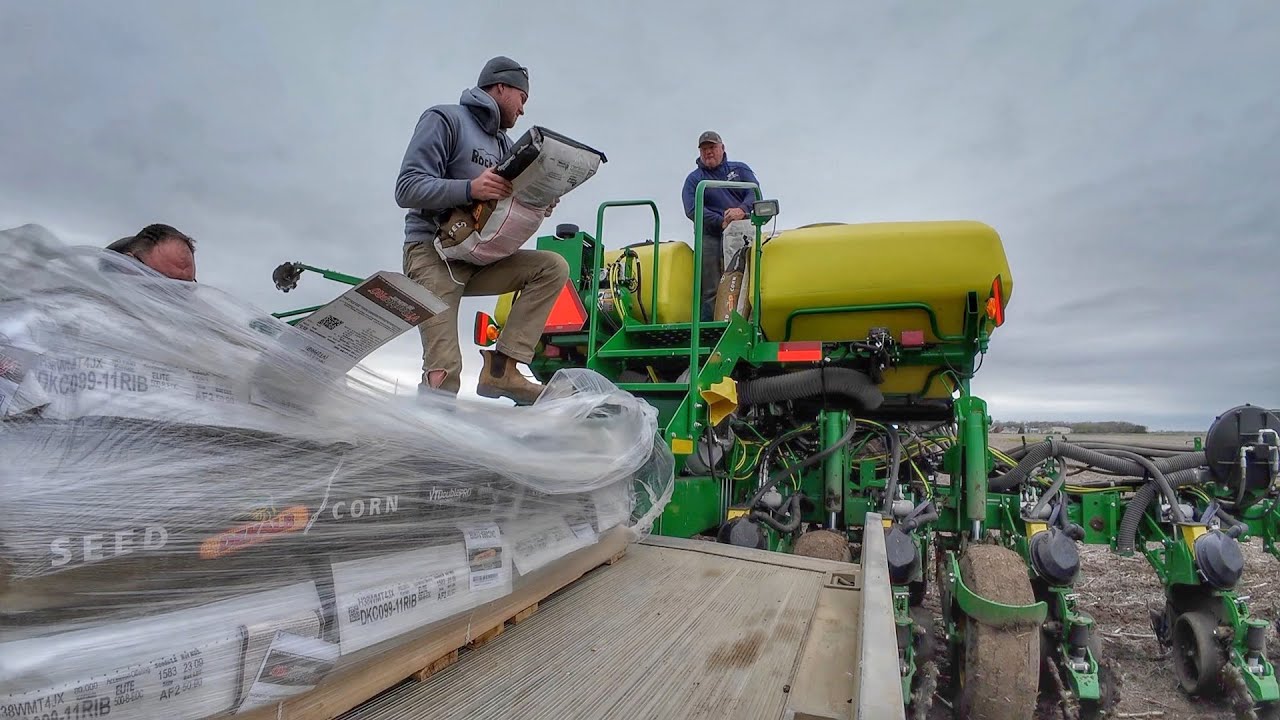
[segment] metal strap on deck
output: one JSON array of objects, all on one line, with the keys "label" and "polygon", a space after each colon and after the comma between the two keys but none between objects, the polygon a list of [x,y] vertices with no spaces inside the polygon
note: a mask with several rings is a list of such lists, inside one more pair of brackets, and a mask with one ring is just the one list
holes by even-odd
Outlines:
[{"label": "metal strap on deck", "polygon": [[887,561],[887,554],[880,514],[868,513],[865,518],[862,554],[862,589],[863,599],[860,623],[862,633],[858,663],[859,676],[856,717],[862,720],[905,720],[905,712],[900,691],[901,679],[897,657],[897,644],[891,584]]}]

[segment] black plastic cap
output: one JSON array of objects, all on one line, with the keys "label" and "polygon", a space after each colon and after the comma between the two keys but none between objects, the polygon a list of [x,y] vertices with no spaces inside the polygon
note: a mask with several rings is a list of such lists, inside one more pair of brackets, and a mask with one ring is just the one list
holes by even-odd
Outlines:
[{"label": "black plastic cap", "polygon": [[1234,587],[1242,576],[1244,565],[1244,557],[1238,542],[1217,530],[1211,530],[1198,538],[1195,542],[1196,564],[1205,580],[1211,585],[1220,589],[1229,589]]},{"label": "black plastic cap", "polygon": [[918,549],[911,536],[895,525],[886,536],[886,548],[891,584],[900,585],[910,582],[919,562]]},{"label": "black plastic cap", "polygon": [[565,239],[573,238],[580,230],[578,225],[570,223],[557,224],[555,233],[558,238]]},{"label": "black plastic cap", "polygon": [[1056,527],[1032,536],[1030,543],[1030,554],[1034,568],[1038,574],[1051,584],[1065,586],[1073,583],[1079,571],[1080,558],[1076,542]]},{"label": "black plastic cap", "polygon": [[766,549],[766,536],[762,529],[756,522],[743,518],[734,521],[731,525],[729,533],[729,544],[751,548]]}]

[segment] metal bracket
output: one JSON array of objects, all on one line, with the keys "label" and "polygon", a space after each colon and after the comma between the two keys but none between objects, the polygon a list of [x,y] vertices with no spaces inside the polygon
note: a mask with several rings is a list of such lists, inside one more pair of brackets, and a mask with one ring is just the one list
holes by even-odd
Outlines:
[{"label": "metal bracket", "polygon": [[824,584],[824,589],[852,590],[856,591],[861,589],[861,573],[836,572],[832,572],[827,575]]},{"label": "metal bracket", "polygon": [[986,625],[993,627],[1001,627],[1023,625],[1041,625],[1047,617],[1048,607],[1043,600],[1030,605],[1011,605],[1000,603],[981,597],[968,588],[963,582],[957,561],[953,555],[950,560],[952,592],[959,607],[966,615]]}]

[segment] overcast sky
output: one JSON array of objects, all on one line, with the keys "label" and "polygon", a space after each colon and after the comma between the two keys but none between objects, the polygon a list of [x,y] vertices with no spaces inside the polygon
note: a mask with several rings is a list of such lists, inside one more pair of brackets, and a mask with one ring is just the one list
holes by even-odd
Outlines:
[{"label": "overcast sky", "polygon": [[[358,275],[400,269],[403,215],[392,197],[399,161],[420,112],[431,104],[456,101],[489,56],[504,53],[531,67],[531,100],[513,138],[536,122],[601,148],[610,159],[595,179],[565,198],[544,231],[569,220],[591,228],[600,200],[653,197],[664,212],[663,239],[692,239],[678,196],[702,129],[721,131],[730,157],[748,162],[781,206],[780,228],[824,221],[977,219],[1001,232],[1016,282],[1011,304],[975,384],[997,418],[1129,419],[1159,428],[1205,429],[1215,414],[1245,401],[1280,408],[1280,4],[1273,2],[1021,2],[806,3],[783,6],[775,2],[513,3],[403,1],[323,3],[273,2],[0,2],[0,227],[39,222],[71,242],[104,244],[153,222],[169,222],[198,238],[198,276],[271,312],[325,301],[344,288],[310,275],[288,296],[273,289],[271,269],[293,259]],[[371,356],[370,366],[413,387],[420,369],[420,342],[411,334]],[[651,237],[650,221],[638,212],[620,214],[605,239],[611,247]],[[492,307],[489,299],[463,303],[464,339],[476,309]],[[475,348],[463,347],[470,388],[479,363]]]}]

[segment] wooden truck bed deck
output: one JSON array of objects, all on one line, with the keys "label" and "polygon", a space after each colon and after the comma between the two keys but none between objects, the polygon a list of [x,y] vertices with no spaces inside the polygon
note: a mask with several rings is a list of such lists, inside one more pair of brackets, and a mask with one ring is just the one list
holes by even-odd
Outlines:
[{"label": "wooden truck bed deck", "polygon": [[[616,564],[600,566],[538,604],[537,609],[442,662],[342,715],[345,720],[411,720],[430,718],[600,719],[605,718],[796,718],[871,718],[889,720],[903,717],[887,570],[697,541],[655,537],[631,546]],[[864,557],[883,559],[883,538],[871,537]]]}]

